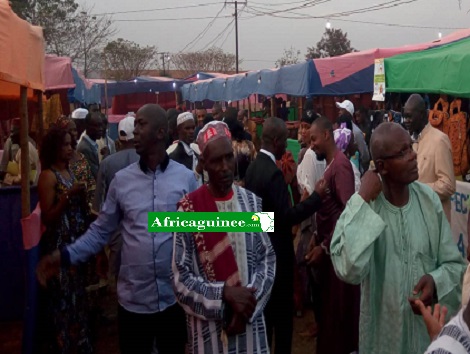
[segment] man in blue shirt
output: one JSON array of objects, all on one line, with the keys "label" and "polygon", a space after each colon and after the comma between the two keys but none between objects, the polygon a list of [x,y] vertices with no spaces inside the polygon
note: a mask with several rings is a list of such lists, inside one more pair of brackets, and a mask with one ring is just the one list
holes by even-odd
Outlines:
[{"label": "man in blue shirt", "polygon": [[103,130],[101,113],[97,112],[90,113],[86,115],[85,122],[86,130],[83,134],[83,139],[80,140],[77,147],[77,151],[83,154],[88,162],[93,176],[96,180],[99,168],[99,156],[100,152],[98,143],[95,141],[101,138]]},{"label": "man in blue shirt", "polygon": [[153,104],[144,105],[138,112],[135,121],[134,139],[136,150],[140,157],[139,161],[116,173],[110,185],[106,200],[96,221],[90,226],[89,230],[74,243],[45,257],[38,266],[38,278],[42,285],[46,285],[48,279],[57,274],[61,266],[66,266],[86,261],[90,256],[100,251],[121,222],[123,242],[117,288],[119,307],[118,313],[120,348],[122,354],[135,353],[150,354],[155,340],[159,354],[185,354],[186,328],[184,311],[177,305],[170,277],[173,248],[171,233],[148,233],[148,212],[177,212],[177,203],[184,195],[193,191],[198,187],[194,174],[182,165],[170,160],[165,150],[168,131],[168,124],[165,112],[160,106]]},{"label": "man in blue shirt", "polygon": [[[111,183],[116,173],[134,163],[139,161],[139,156],[136,151],[134,145],[134,133],[135,117],[131,116],[127,116],[118,123],[118,130],[120,143],[120,147],[119,151],[109,156],[101,162],[96,183],[96,187],[92,209],[93,214],[98,215],[103,206]],[[120,258],[122,243],[121,231],[118,228],[114,233],[109,242],[109,254],[108,258],[109,264],[108,281],[113,291],[115,291],[117,277],[119,270]]]}]

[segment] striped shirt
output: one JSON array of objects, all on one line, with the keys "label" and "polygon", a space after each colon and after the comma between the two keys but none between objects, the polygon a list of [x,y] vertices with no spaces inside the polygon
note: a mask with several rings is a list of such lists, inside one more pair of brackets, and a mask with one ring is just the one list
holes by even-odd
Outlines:
[{"label": "striped shirt", "polygon": [[[224,347],[221,340],[224,306],[222,296],[224,282],[209,282],[201,265],[192,233],[175,233],[173,268],[174,286],[177,299],[186,312],[187,319],[190,353],[197,353],[214,354],[218,353],[231,354],[242,354],[247,353],[260,354],[269,353],[263,310],[269,298],[275,275],[275,254],[267,233],[245,233],[245,265],[239,265],[239,270],[247,274],[246,282],[243,286],[253,287],[257,289],[255,294],[257,305],[254,313],[246,327],[246,332],[242,334],[228,338],[228,346]],[[262,212],[262,201],[252,193],[240,187],[234,186],[234,197],[239,211]],[[241,257],[236,257],[238,264]]]},{"label": "striped shirt", "polygon": [[430,345],[425,354],[470,354],[470,331],[468,326],[463,319],[463,310],[461,310],[442,330],[437,339]]}]

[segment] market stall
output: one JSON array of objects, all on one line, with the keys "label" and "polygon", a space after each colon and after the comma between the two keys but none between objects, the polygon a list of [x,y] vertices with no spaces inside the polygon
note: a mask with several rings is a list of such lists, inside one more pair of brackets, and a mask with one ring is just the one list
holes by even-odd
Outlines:
[{"label": "market stall", "polygon": [[[8,99],[20,107],[21,129],[20,133],[22,154],[21,187],[8,187],[0,189],[0,222],[4,231],[0,233],[0,282],[3,286],[0,292],[0,320],[9,320],[22,318],[25,301],[25,289],[24,274],[30,279],[32,269],[24,264],[25,254],[23,244],[20,219],[28,217],[36,203],[37,198],[35,189],[30,190],[29,179],[30,171],[29,159],[28,132],[31,121],[28,117],[28,102],[37,103],[38,116],[42,116],[42,93],[45,87],[44,70],[44,41],[41,28],[31,25],[17,16],[11,9],[8,1],[0,0],[0,54],[0,100]],[[28,260],[31,249],[26,249],[26,255]],[[25,334],[29,328],[25,328]]]},{"label": "market stall", "polygon": [[[0,101],[7,99],[13,104],[18,104],[21,122],[20,136],[21,160],[21,187],[8,187],[0,188],[0,221],[2,228],[0,235],[0,282],[3,286],[0,292],[0,321],[17,320],[24,316],[23,336],[24,344],[23,349],[25,353],[32,352],[31,344],[33,329],[32,322],[28,320],[35,311],[35,296],[34,289],[36,285],[35,268],[38,252],[39,239],[30,240],[26,243],[27,235],[22,233],[21,224],[28,219],[37,202],[37,194],[34,188],[30,189],[30,174],[28,132],[32,118],[28,113],[28,103],[35,103],[37,117],[42,117],[42,94],[45,88],[44,69],[44,41],[41,28],[31,25],[17,16],[10,7],[9,1],[0,0],[0,59]],[[37,119],[38,130],[41,131],[42,119]]]},{"label": "market stall", "polygon": [[387,92],[425,93],[446,94],[461,98],[470,97],[470,38],[466,38],[461,40],[434,48],[418,52],[403,54],[385,60],[386,88]]}]

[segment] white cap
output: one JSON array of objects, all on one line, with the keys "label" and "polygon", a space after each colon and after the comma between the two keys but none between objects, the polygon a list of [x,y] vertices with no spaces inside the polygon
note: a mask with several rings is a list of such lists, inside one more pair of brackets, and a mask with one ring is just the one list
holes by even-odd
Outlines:
[{"label": "white cap", "polygon": [[82,108],[78,108],[72,112],[71,117],[74,119],[85,119],[89,112],[87,109]]},{"label": "white cap", "polygon": [[341,108],[346,110],[352,115],[350,116],[354,116],[354,106],[352,102],[348,100],[346,100],[340,103],[338,101],[336,104],[336,107],[341,109]]},{"label": "white cap", "polygon": [[194,117],[192,113],[188,112],[184,112],[184,113],[179,114],[177,118],[177,126],[178,126],[189,120],[193,120],[194,122]]},{"label": "white cap", "polygon": [[127,116],[119,122],[118,127],[118,129],[119,139],[123,141],[128,141],[134,138],[134,133],[133,135],[134,128],[134,124],[135,118],[132,116]]}]

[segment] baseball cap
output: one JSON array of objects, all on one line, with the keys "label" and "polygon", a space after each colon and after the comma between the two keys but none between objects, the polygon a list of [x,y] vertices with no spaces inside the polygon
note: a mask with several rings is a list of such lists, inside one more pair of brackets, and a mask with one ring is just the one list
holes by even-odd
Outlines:
[{"label": "baseball cap", "polygon": [[353,117],[354,113],[354,106],[352,102],[348,100],[344,100],[346,101],[340,102],[342,103],[336,102],[336,107],[342,109],[340,108],[344,109],[349,112]]},{"label": "baseball cap", "polygon": [[90,112],[86,109],[82,108],[78,108],[72,112],[71,117],[74,119],[85,119],[87,115]]},{"label": "baseball cap", "polygon": [[131,116],[127,116],[119,122],[118,126],[119,138],[120,140],[124,141],[128,141],[134,138],[134,133],[133,135],[135,117]]}]

